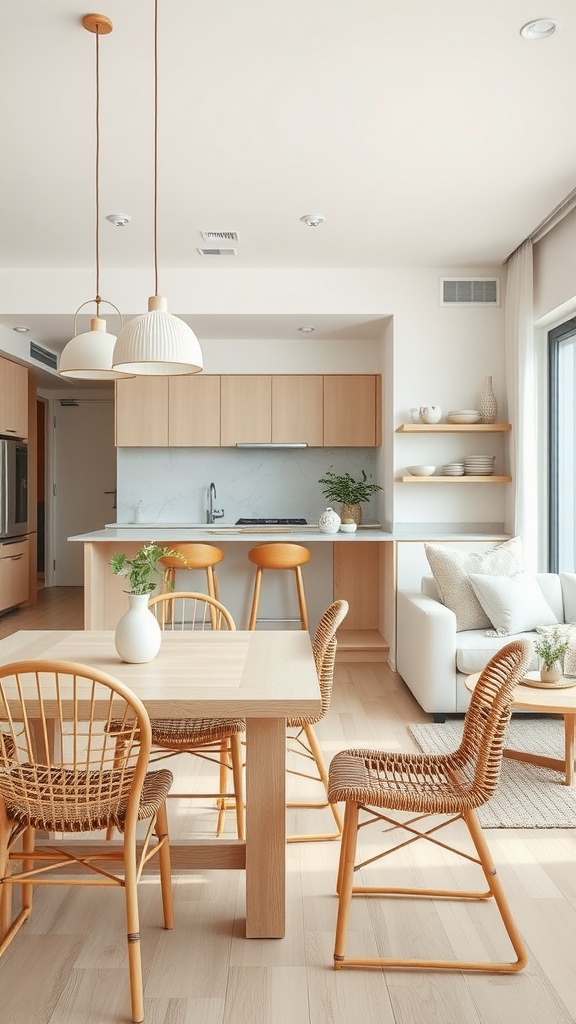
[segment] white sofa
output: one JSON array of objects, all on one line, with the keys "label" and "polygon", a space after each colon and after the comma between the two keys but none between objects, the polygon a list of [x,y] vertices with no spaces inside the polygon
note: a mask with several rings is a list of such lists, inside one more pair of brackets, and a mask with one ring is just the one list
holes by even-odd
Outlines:
[{"label": "white sofa", "polygon": [[[421,591],[397,591],[397,670],[425,711],[434,715],[435,720],[442,721],[447,713],[465,713],[471,696],[463,683],[468,675],[482,670],[494,653],[516,637],[537,639],[537,632],[527,632],[505,636],[490,636],[485,628],[456,631],[456,614],[440,602],[434,576],[424,576],[421,583]],[[560,623],[569,623],[576,620],[576,599],[573,574],[536,574],[535,578],[544,597]],[[532,669],[538,669],[538,659],[535,654]]]}]

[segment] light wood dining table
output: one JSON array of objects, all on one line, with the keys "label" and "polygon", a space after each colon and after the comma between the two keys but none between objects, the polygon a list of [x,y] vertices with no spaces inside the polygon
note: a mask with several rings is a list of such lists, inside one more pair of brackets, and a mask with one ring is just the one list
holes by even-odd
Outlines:
[{"label": "light wood dining table", "polygon": [[246,938],[279,938],[285,935],[285,880],[286,830],[285,797],[286,718],[321,713],[321,697],[309,634],[303,631],[253,631],[164,633],[160,652],[153,661],[143,664],[124,664],[115,651],[113,631],[20,631],[0,641],[0,664],[32,658],[73,661],[105,671],[123,682],[143,701],[151,718],[238,717],[246,718],[246,841],[219,838],[177,842],[171,846],[173,869],[245,869],[246,889]]}]

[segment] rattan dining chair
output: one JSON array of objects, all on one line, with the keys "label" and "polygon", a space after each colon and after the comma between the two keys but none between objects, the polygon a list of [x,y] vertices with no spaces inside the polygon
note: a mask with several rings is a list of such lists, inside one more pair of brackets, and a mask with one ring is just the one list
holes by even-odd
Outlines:
[{"label": "rattan dining chair", "polygon": [[[125,889],[126,916],[132,1021],[144,1020],[142,973],[137,885],[144,863],[158,853],[165,929],[173,927],[173,918],[166,799],[173,778],[169,770],[148,771],[151,736],[150,720],[143,704],[128,688],[112,677],[87,666],[61,661],[29,661],[0,666],[0,956],[31,914],[34,886],[44,884],[119,886]],[[91,844],[88,853],[65,838],[103,830],[113,823],[124,839],[118,844]],[[21,909],[13,915],[12,892],[14,885],[21,886]],[[148,822],[144,838],[137,841],[137,822]],[[58,840],[37,837],[37,830],[58,835]],[[109,729],[113,718],[119,724],[115,733]],[[35,984],[32,971],[28,983]]]},{"label": "rattan dining chair", "polygon": [[[327,799],[328,783],[328,770],[313,726],[324,718],[329,711],[332,693],[334,669],[337,645],[337,630],[348,613],[348,602],[339,599],[328,607],[319,621],[312,643],[314,657],[321,692],[322,708],[318,716],[293,718],[287,721],[287,768],[288,774],[314,780],[322,785],[325,798],[319,802],[299,800],[287,800],[287,808],[319,808],[330,807],[337,829],[330,832],[288,835],[287,842],[316,841],[338,839],[342,831],[342,821],[338,806]],[[298,770],[290,765],[298,758],[296,764],[306,764],[307,770]],[[308,774],[312,769],[317,774]]]},{"label": "rattan dining chair", "polygon": [[[446,754],[404,753],[356,748],[338,753],[330,763],[328,799],[346,803],[337,886],[339,896],[334,955],[334,967],[368,967],[464,970],[505,973],[521,971],[527,963],[526,950],[509,908],[475,810],[494,794],[499,780],[505,732],[509,719],[514,688],[526,672],[532,657],[532,644],[527,641],[513,641],[496,654],[482,671],[465,717],[462,740],[456,751]],[[375,895],[430,897],[434,899],[494,900],[517,959],[508,962],[456,959],[347,956],[345,948],[351,897],[358,894]],[[354,885],[353,874],[421,839],[481,867],[488,887],[485,891],[452,890]],[[476,853],[452,845],[454,839],[439,840],[438,831],[460,820],[466,825]],[[357,861],[358,832],[373,825],[380,838],[380,853],[372,847],[363,861]],[[369,881],[371,867],[362,881]],[[389,812],[400,812],[400,818]]]},{"label": "rattan dining chair", "polygon": [[[242,735],[245,731],[245,720],[240,718],[227,719],[217,718],[180,720],[152,719],[152,752],[151,759],[155,761],[185,753],[216,763],[219,769],[219,791],[210,793],[172,793],[172,797],[216,797],[218,809],[217,836],[221,835],[224,826],[227,801],[233,796],[236,815],[237,836],[240,840],[245,838],[244,784],[242,762]],[[220,602],[208,595],[192,592],[181,591],[162,594],[151,598],[148,605],[164,631],[236,630],[235,623],[230,613]],[[231,773],[233,781],[233,792],[229,791],[228,783]]]}]

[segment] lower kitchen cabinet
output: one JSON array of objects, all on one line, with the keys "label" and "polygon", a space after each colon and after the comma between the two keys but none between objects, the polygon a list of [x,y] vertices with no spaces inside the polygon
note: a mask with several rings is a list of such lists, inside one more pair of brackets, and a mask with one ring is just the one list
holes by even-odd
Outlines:
[{"label": "lower kitchen cabinet", "polygon": [[25,539],[14,542],[7,541],[0,544],[0,612],[26,602],[29,594],[29,541]]}]

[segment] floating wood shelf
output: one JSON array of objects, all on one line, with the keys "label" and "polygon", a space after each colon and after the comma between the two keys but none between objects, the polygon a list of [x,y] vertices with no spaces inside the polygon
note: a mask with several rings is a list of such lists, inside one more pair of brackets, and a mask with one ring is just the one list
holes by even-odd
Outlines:
[{"label": "floating wood shelf", "polygon": [[446,433],[450,432],[465,433],[478,433],[507,432],[511,430],[511,424],[489,424],[485,423],[467,424],[445,423],[428,424],[424,423],[409,423],[402,424],[396,428],[396,432],[411,433]]},{"label": "floating wood shelf", "polygon": [[510,476],[494,475],[487,476],[483,475],[468,475],[454,476],[450,475],[446,476],[437,475],[425,476],[415,476],[409,475],[396,478],[396,482],[409,483],[486,483],[499,484],[511,482],[512,478]]}]

